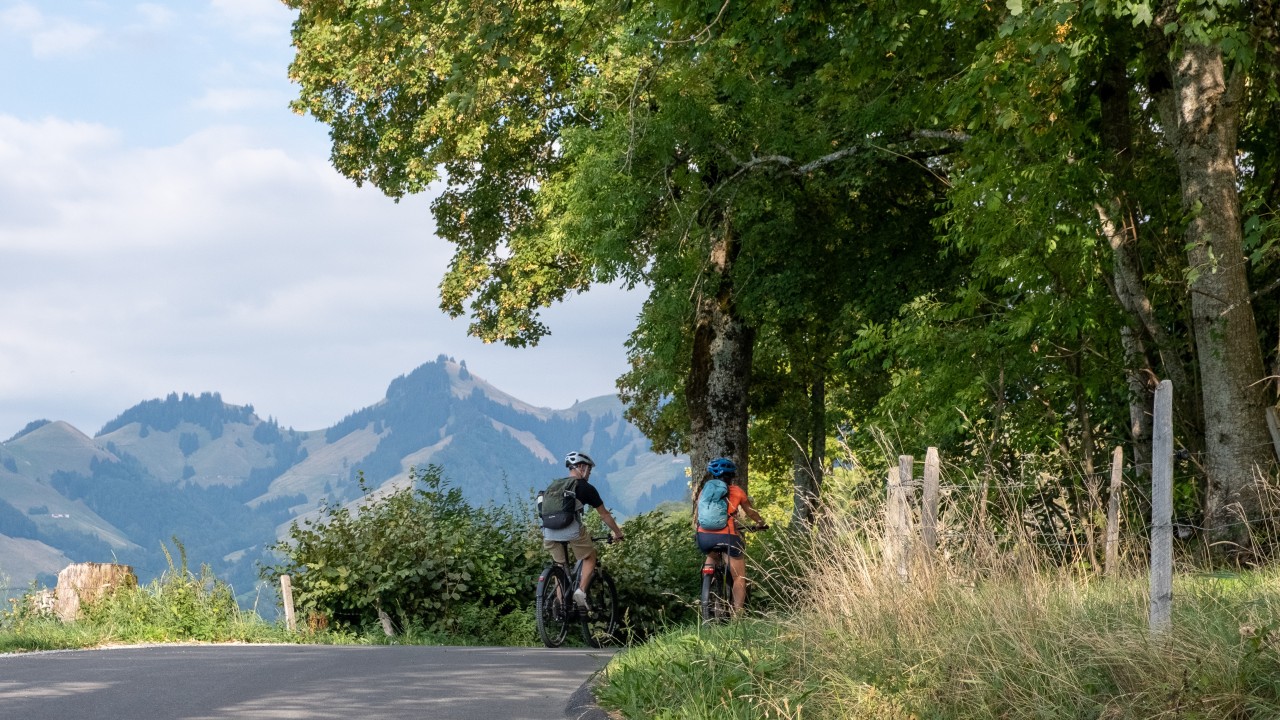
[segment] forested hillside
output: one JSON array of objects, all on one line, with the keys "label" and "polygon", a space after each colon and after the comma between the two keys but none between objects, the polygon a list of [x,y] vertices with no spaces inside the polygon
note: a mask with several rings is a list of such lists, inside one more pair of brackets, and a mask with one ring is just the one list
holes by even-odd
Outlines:
[{"label": "forested hillside", "polygon": [[264,549],[274,544],[290,520],[314,511],[322,501],[345,503],[362,496],[361,480],[370,492],[407,481],[410,468],[437,465],[470,503],[527,503],[535,490],[563,471],[562,455],[570,449],[587,450],[599,460],[597,479],[615,512],[624,517],[686,495],[685,458],[653,455],[646,440],[624,419],[618,398],[591,399],[566,410],[537,409],[505,394],[469,373],[464,365],[443,356],[391,381],[383,400],[356,411],[329,429],[301,432],[258,417],[253,407],[227,405],[217,393],[179,394],[143,402],[122,412],[91,438],[63,422],[35,421],[0,446],[0,534],[12,550],[0,559],[0,570],[11,589],[35,578],[52,585],[52,575],[70,561],[120,562],[133,565],[145,580],[165,570],[176,537],[193,563],[208,563],[244,595],[253,589]]}]

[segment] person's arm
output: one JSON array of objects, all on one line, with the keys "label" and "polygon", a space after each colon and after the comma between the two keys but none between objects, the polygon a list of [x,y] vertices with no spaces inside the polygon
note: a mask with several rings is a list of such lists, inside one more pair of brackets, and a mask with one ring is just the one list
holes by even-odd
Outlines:
[{"label": "person's arm", "polygon": [[607,508],[602,504],[595,508],[602,520],[611,530],[614,542],[621,542],[623,539],[623,532]]},{"label": "person's arm", "polygon": [[744,496],[739,505],[739,509],[743,511],[758,525],[767,525],[767,524],[761,515],[754,508],[749,497]]}]

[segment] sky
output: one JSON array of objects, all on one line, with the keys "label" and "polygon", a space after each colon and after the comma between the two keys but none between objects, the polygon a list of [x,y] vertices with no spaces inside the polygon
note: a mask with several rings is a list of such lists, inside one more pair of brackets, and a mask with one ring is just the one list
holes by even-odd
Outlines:
[{"label": "sky", "polygon": [[0,0],[0,441],[36,420],[65,420],[91,436],[129,407],[173,393],[219,392],[225,402],[253,406],[259,416],[298,430],[323,429],[382,398],[390,381],[443,354],[465,362],[472,373],[526,402],[554,409],[616,391],[615,379],[627,369],[624,345],[644,298],[616,287],[597,288],[544,312],[553,334],[534,349],[489,345],[466,335],[467,318],[449,319],[438,307],[438,287],[454,247],[434,236],[429,193],[395,203],[373,187],[358,188],[331,168],[326,127],[287,108],[297,89],[287,80],[293,12],[276,0],[181,0],[135,3],[99,0]]}]

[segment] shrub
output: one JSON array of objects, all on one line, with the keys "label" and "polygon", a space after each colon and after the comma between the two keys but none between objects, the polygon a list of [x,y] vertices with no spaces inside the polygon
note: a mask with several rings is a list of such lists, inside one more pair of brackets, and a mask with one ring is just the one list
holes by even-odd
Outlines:
[{"label": "shrub", "polygon": [[625,630],[635,638],[643,638],[670,625],[692,621],[698,617],[698,601],[701,585],[700,567],[703,559],[694,542],[688,513],[655,511],[630,518],[624,525],[625,543],[606,546],[602,553],[602,562],[614,579],[619,598],[619,607],[625,614]]},{"label": "shrub", "polygon": [[438,468],[431,466],[421,472],[410,470],[411,484],[385,495],[374,494],[360,480],[365,496],[355,509],[329,504],[321,507],[319,519],[291,524],[287,538],[273,547],[283,561],[262,570],[263,576],[274,581],[284,574],[291,575],[295,602],[301,613],[327,616],[337,628],[373,628],[379,621],[379,613],[385,613],[400,629],[419,628],[430,633],[465,635],[475,632],[478,617],[490,619],[528,610],[541,560],[541,540],[530,518],[500,507],[471,508],[463,499],[459,489],[447,487]]}]

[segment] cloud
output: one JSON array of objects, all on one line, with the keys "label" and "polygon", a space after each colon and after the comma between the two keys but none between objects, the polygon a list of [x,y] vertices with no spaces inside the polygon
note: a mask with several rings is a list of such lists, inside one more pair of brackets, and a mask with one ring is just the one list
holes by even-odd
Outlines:
[{"label": "cloud", "polygon": [[176,17],[175,13],[166,6],[150,3],[142,3],[134,7],[141,21],[137,29],[147,31],[163,30],[172,26]]},{"label": "cloud", "polygon": [[7,437],[35,418],[65,419],[91,434],[132,404],[176,392],[219,391],[228,402],[254,405],[258,412],[300,429],[322,428],[381,398],[390,380],[443,353],[467,360],[472,371],[523,400],[556,408],[609,391],[626,364],[622,343],[633,323],[641,296],[606,288],[547,311],[554,335],[537,348],[520,350],[482,343],[465,335],[467,319],[449,319],[439,312],[437,287],[453,247],[434,237],[429,195],[394,203],[371,188],[359,189],[332,169],[318,150],[286,150],[268,143],[253,129],[232,125],[207,127],[169,145],[130,147],[108,126],[51,119],[28,121],[0,115],[0,253],[5,259],[5,281],[0,288],[0,436]]},{"label": "cloud", "polygon": [[294,11],[286,7],[278,0],[210,0],[210,9],[216,22],[231,29],[238,36],[254,38],[279,37],[287,34]]},{"label": "cloud", "polygon": [[30,46],[33,56],[39,59],[47,59],[81,53],[96,43],[103,35],[101,29],[66,18],[46,16],[38,9],[27,3],[19,3],[0,11],[0,26],[26,39]]},{"label": "cloud", "polygon": [[210,88],[205,90],[204,94],[190,103],[193,109],[225,115],[245,110],[286,107],[290,97],[277,91],[249,88]]},{"label": "cloud", "polygon": [[43,23],[43,16],[37,8],[25,3],[20,3],[11,6],[0,12],[0,27],[8,28],[12,32],[23,34],[28,34],[40,28]]}]

